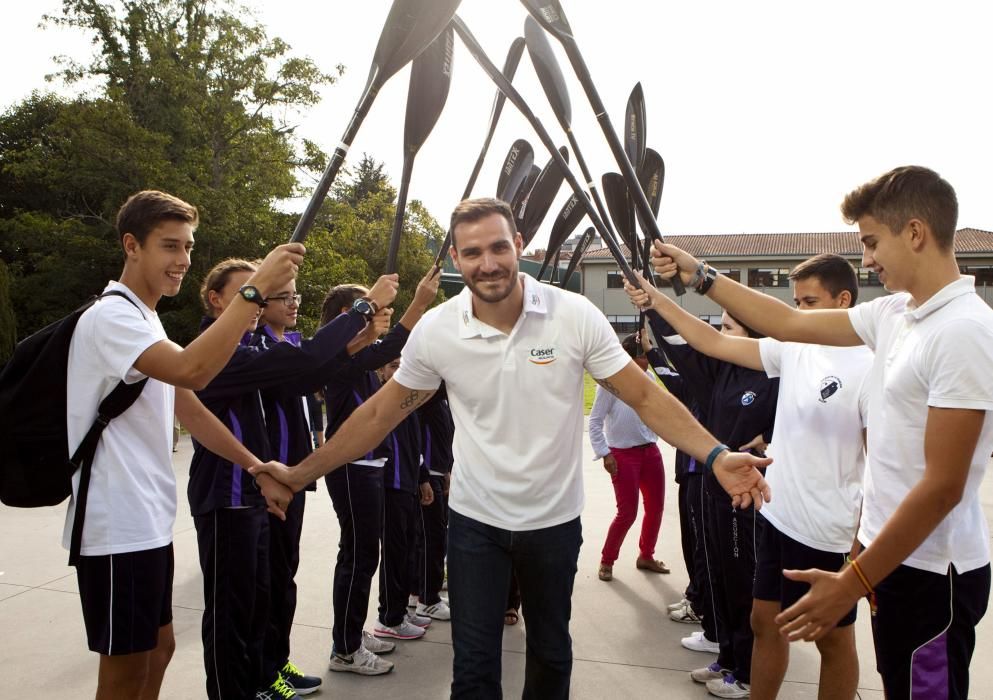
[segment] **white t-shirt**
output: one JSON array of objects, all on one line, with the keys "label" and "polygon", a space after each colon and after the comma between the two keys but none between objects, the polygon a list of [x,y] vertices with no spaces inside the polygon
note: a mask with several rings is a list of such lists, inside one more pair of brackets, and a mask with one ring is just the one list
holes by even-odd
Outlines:
[{"label": "white t-shirt", "polygon": [[[92,465],[82,539],[81,555],[95,556],[145,550],[164,546],[172,542],[177,503],[176,482],[171,463],[175,387],[150,378],[136,402],[124,413],[112,420],[101,436]],[[80,317],[70,344],[67,389],[67,425],[70,453],[74,452],[94,422],[99,404],[122,379],[130,383],[145,377],[132,367],[137,358],[150,346],[167,338],[158,316],[123,284],[111,282],[104,291],[121,290],[137,303],[141,311],[126,300],[112,295],[97,302]],[[69,548],[80,473],[73,476],[73,492],[65,522],[63,546]]]},{"label": "white t-shirt", "polygon": [[509,335],[480,322],[473,314],[471,291],[466,287],[459,295],[427,313],[415,327],[403,351],[401,367],[393,378],[404,387],[421,390],[436,389],[444,379],[455,425],[453,478],[449,505],[458,513],[495,527],[513,531],[531,530],[562,524],[580,516],[584,503],[582,472],[583,409],[583,368],[595,378],[612,377],[631,361],[603,314],[584,297],[539,283],[525,274],[523,312]]},{"label": "white t-shirt", "polygon": [[768,337],[759,341],[762,364],[769,377],[780,379],[774,436],[767,453],[775,460],[765,475],[774,494],[772,500],[763,506],[762,515],[782,533],[811,548],[829,552],[849,552],[855,535],[861,503],[864,460],[862,430],[866,425],[868,402],[868,375],[873,359],[872,352],[865,347],[837,347],[781,342]]},{"label": "white t-shirt", "polygon": [[989,563],[989,532],[978,494],[993,444],[993,312],[975,293],[973,277],[962,276],[942,289],[918,308],[906,292],[863,303],[848,312],[856,333],[876,354],[870,377],[871,420],[868,435],[868,455],[863,513],[858,540],[869,547],[893,513],[925,473],[924,440],[929,407],[983,410],[987,413],[970,468],[962,500],[903,563],[908,566],[944,575],[952,563],[961,574]]}]

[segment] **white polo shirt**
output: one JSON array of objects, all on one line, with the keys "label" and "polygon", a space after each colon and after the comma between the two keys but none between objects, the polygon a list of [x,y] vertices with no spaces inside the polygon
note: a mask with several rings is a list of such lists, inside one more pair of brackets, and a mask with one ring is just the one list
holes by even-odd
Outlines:
[{"label": "white polo shirt", "polygon": [[961,574],[989,563],[989,532],[978,494],[993,445],[993,311],[976,295],[973,277],[961,276],[917,308],[907,292],[880,298],[850,309],[849,316],[856,333],[876,354],[870,377],[871,424],[868,433],[868,455],[863,513],[858,540],[869,547],[891,515],[924,475],[924,438],[929,407],[986,410],[987,414],[975,452],[961,501],[903,564],[938,574],[945,574],[952,563]]},{"label": "white polo shirt", "polygon": [[781,342],[768,337],[759,341],[762,365],[769,377],[780,379],[774,434],[767,454],[774,459],[765,476],[774,494],[773,500],[763,506],[762,515],[782,533],[808,547],[827,552],[849,552],[858,524],[865,461],[862,434],[868,410],[868,376],[874,354],[864,346],[840,347]]},{"label": "white polo shirt", "polygon": [[[81,547],[81,555],[96,556],[144,550],[165,546],[172,541],[177,504],[176,483],[171,461],[175,387],[150,378],[134,405],[112,421],[101,435],[92,465]],[[124,285],[112,281],[105,290],[121,290],[134,300],[140,310],[126,300],[112,296],[99,300],[80,317],[70,344],[67,378],[67,424],[70,453],[74,452],[96,418],[98,405],[122,379],[132,384],[144,378],[132,365],[149,346],[167,338],[158,316]],[[65,521],[63,547],[69,548],[80,474],[78,470],[72,480],[73,493]]]},{"label": "white polo shirt", "polygon": [[583,408],[583,368],[599,379],[614,375],[631,362],[604,315],[582,296],[542,284],[523,274],[524,302],[522,314],[509,335],[483,323],[474,316],[471,292],[467,287],[456,297],[429,311],[415,327],[402,353],[402,364],[393,379],[402,386],[420,390],[434,390],[445,380],[455,428],[450,506],[461,515],[510,531],[532,530],[565,523],[579,516],[584,504],[582,470]]}]

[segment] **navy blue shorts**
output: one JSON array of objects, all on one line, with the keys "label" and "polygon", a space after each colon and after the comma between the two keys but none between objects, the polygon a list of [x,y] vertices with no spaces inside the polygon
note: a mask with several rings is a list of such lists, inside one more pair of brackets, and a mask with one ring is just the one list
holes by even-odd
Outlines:
[{"label": "navy blue shorts", "polygon": [[[756,569],[752,595],[756,599],[766,601],[779,601],[783,610],[797,602],[810,588],[809,584],[786,579],[781,572],[785,569],[801,570],[812,569],[837,572],[845,565],[845,554],[825,551],[809,547],[785,535],[759,513],[756,513]],[[838,627],[852,625],[856,619],[857,606],[851,609],[838,623]]]},{"label": "navy blue shorts", "polygon": [[158,548],[103,556],[81,556],[76,566],[78,584],[89,649],[103,655],[121,655],[149,651],[157,647],[160,628],[172,622],[172,593],[174,570],[173,544]]}]

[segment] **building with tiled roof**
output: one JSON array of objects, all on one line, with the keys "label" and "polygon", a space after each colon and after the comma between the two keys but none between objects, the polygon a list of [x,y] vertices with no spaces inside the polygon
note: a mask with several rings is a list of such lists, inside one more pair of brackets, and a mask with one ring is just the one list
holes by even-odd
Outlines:
[{"label": "building with tiled roof", "polygon": [[[860,281],[859,301],[866,301],[886,293],[874,274],[860,267],[862,249],[857,230],[841,232],[815,233],[775,233],[667,235],[666,241],[687,251],[735,279],[792,303],[792,295],[788,279],[789,270],[799,262],[818,253],[833,253],[847,257],[859,271]],[[607,247],[586,252],[579,266],[582,292],[607,315],[619,333],[634,331],[637,315],[623,290],[623,278]],[[956,254],[964,273],[975,275],[978,294],[993,307],[993,232],[974,228],[962,228],[956,234]],[[704,319],[717,323],[722,310],[708,298],[690,293],[677,299],[687,310]],[[627,247],[622,246],[625,256],[629,255]]]}]

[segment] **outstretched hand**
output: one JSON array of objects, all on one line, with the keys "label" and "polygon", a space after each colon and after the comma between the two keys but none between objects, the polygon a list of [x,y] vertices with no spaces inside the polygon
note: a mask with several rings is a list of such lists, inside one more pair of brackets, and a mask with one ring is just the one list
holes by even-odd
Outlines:
[{"label": "outstretched hand", "polygon": [[433,302],[437,295],[441,279],[440,269],[432,264],[428,269],[425,275],[419,282],[416,288],[413,303],[427,307]]},{"label": "outstretched hand", "polygon": [[798,601],[778,615],[774,621],[780,626],[780,633],[790,641],[816,641],[822,638],[835,627],[840,619],[856,605],[863,592],[861,585],[856,578],[854,586],[845,580],[844,572],[831,572],[814,569],[800,571],[794,570],[784,570],[783,574],[790,580],[810,583],[810,589]]},{"label": "outstretched hand", "polygon": [[[296,485],[294,477],[294,471],[282,463],[274,461],[264,463],[260,463],[249,467],[249,471],[256,479],[262,488],[264,481],[274,481],[281,485],[289,491],[291,498],[293,493],[300,490],[305,485]],[[267,492],[263,487],[263,494]]]},{"label": "outstretched hand", "polygon": [[772,463],[772,458],[761,458],[747,453],[735,452],[722,452],[713,464],[713,473],[722,487],[732,497],[732,505],[737,508],[747,508],[754,504],[756,509],[761,509],[763,502],[770,501],[772,497],[771,490],[758,468],[767,466]]}]

